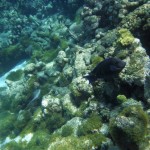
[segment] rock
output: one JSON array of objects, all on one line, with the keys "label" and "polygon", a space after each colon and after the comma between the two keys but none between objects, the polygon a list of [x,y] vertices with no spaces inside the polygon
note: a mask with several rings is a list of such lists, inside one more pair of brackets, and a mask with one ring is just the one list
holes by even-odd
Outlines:
[{"label": "rock", "polygon": [[45,69],[45,74],[46,74],[50,77],[56,77],[60,74],[59,70],[56,65],[55,62],[51,62],[51,63],[46,64]]},{"label": "rock", "polygon": [[85,32],[87,30],[91,31],[97,28],[98,28],[100,19],[101,18],[95,15],[91,15],[93,16],[88,16],[84,18],[83,27],[84,25],[84,27]]},{"label": "rock", "polygon": [[88,65],[90,63],[91,53],[92,50],[94,50],[90,48],[84,49],[78,46],[76,48],[76,55],[75,53],[76,57],[74,63],[74,72],[77,77],[84,74],[86,70],[87,66],[85,65]]},{"label": "rock", "polygon": [[65,94],[67,95],[64,95],[61,99],[63,107],[63,111],[66,112],[66,116],[67,114],[73,116],[74,116],[78,109],[77,108],[72,102],[72,98],[71,98],[70,94]]},{"label": "rock", "polygon": [[140,27],[141,29],[144,23],[146,19],[147,20],[148,17],[150,13],[150,6],[147,2],[146,4],[144,4],[139,7],[127,15],[125,16],[127,17],[124,17],[120,24],[121,27],[126,28],[127,28],[131,31],[132,31],[139,28]]},{"label": "rock", "polygon": [[[142,149],[140,144],[142,144],[143,146],[144,142],[143,139],[146,138],[147,132],[148,118],[147,114],[143,111],[141,107],[137,106],[126,107],[116,118],[111,119],[109,126],[110,128],[110,133],[113,139],[122,150],[129,149]],[[119,135],[121,134],[122,136]]]},{"label": "rock", "polygon": [[28,64],[27,64],[24,69],[25,72],[28,73],[33,73],[34,72],[36,68],[36,64],[32,63]]},{"label": "rock", "polygon": [[67,123],[61,127],[62,128],[58,130],[57,133],[61,132],[60,133],[60,135],[64,127],[68,127],[68,126],[72,128],[73,129],[72,134],[73,136],[77,136],[78,127],[82,124],[83,119],[79,117],[75,117],[71,119],[72,120],[67,121]]},{"label": "rock", "polygon": [[93,91],[92,87],[86,79],[81,77],[80,77],[73,79],[73,80],[70,86],[71,93],[75,99],[75,103],[78,105],[82,102],[80,101],[86,100],[90,97],[93,92]]},{"label": "rock", "polygon": [[[123,80],[129,84],[129,85],[133,83],[139,86],[144,85],[145,78],[144,69],[147,62],[149,58],[148,57],[144,48],[140,45],[136,47],[134,47],[133,52],[130,57],[126,58],[126,66],[120,75],[120,76],[122,79]],[[132,44],[134,45],[136,46],[136,44]],[[136,38],[135,41],[136,43]]]},{"label": "rock", "polygon": [[50,95],[45,95],[42,99],[41,105],[43,110],[44,114],[51,114],[57,112],[62,112],[62,105],[60,99],[56,97],[54,97]]},{"label": "rock", "polygon": [[58,66],[63,67],[64,67],[64,66],[68,61],[68,57],[67,59],[65,51],[59,51],[59,52],[55,60],[58,65]]}]

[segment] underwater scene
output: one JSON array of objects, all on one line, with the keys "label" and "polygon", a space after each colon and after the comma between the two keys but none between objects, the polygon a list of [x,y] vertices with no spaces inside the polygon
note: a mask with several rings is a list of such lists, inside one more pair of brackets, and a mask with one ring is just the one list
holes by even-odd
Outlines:
[{"label": "underwater scene", "polygon": [[0,150],[150,150],[150,49],[150,0],[0,0]]}]

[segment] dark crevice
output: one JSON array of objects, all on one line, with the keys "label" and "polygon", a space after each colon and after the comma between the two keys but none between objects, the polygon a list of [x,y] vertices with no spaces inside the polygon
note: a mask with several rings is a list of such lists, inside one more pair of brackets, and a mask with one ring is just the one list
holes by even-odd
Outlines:
[{"label": "dark crevice", "polygon": [[138,100],[144,101],[145,100],[144,97],[144,86],[138,86],[134,84],[132,84],[130,85],[124,82],[122,82],[120,86],[120,93],[124,95],[128,98],[132,98],[137,100],[140,101]]}]

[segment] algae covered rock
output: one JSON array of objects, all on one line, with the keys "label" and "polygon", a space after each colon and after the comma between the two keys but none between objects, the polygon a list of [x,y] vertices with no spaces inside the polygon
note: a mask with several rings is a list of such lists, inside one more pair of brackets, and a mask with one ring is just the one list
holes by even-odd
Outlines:
[{"label": "algae covered rock", "polygon": [[63,137],[72,136],[70,135],[77,136],[78,128],[82,123],[83,119],[79,117],[73,117],[72,119],[66,122],[66,124],[65,124],[59,129],[54,133],[61,135]]},{"label": "algae covered rock", "polygon": [[113,139],[118,145],[121,149],[121,150],[125,150],[127,149],[131,150],[135,149],[138,150],[142,150],[140,145],[141,143],[143,144],[145,140],[144,140],[147,134],[148,118],[147,114],[144,112],[140,106],[132,106],[125,108],[117,117],[110,120],[110,124],[109,125],[110,129],[110,133]]},{"label": "algae covered rock", "polygon": [[84,150],[92,148],[92,141],[90,140],[86,137],[80,137],[82,138],[75,137],[71,136],[73,137],[68,136],[70,137],[61,138],[61,137],[56,138],[54,142],[50,144],[48,150],[57,150],[55,149],[60,150],[64,150],[62,149],[67,150]]},{"label": "algae covered rock", "polygon": [[80,105],[81,101],[86,100],[88,99],[93,92],[92,86],[88,84],[90,83],[84,78],[80,77],[73,79],[71,85],[70,84],[71,95],[72,93],[74,100],[75,98],[75,103],[76,105]]},{"label": "algae covered rock", "polygon": [[20,132],[27,124],[27,123],[31,118],[31,113],[28,111],[24,111],[23,110],[19,111],[19,112],[16,119],[14,123],[15,129],[15,130]]},{"label": "algae covered rock", "polygon": [[18,71],[14,71],[9,74],[6,79],[9,80],[13,81],[17,81],[20,80],[23,75],[23,71],[21,70],[16,70]]},{"label": "algae covered rock", "polygon": [[101,127],[102,126],[101,119],[97,114],[91,114],[91,116],[80,125],[78,129],[78,135],[80,136],[84,136],[88,134],[90,134],[95,131],[98,131]]},{"label": "algae covered rock", "polygon": [[44,72],[47,76],[48,74],[48,76],[51,82],[52,80],[53,84],[55,81],[56,83],[60,74],[60,70],[57,66],[55,62],[51,61],[53,62],[49,62],[51,63],[46,64]]},{"label": "algae covered rock", "polygon": [[116,98],[119,93],[120,88],[117,82],[118,81],[110,82],[106,82],[103,80],[98,80],[98,82],[94,84],[93,88],[96,99],[97,97],[99,101],[103,101],[110,102],[114,103],[114,99]]},{"label": "algae covered rock", "polygon": [[120,26],[124,28],[128,28],[131,32],[132,29],[132,31],[139,28],[143,28],[143,26],[146,21],[149,17],[150,13],[150,5],[148,2],[144,4],[139,7],[132,12],[130,13],[125,17],[123,19],[120,24]]},{"label": "algae covered rock", "polygon": [[92,142],[93,147],[92,145],[92,147],[96,149],[99,148],[101,148],[103,144],[104,143],[106,142],[106,138],[100,131],[99,133],[101,126],[102,128],[102,124],[101,119],[98,115],[93,113],[93,115],[92,113],[88,119],[83,121],[81,125],[79,126],[78,131],[78,136],[81,137],[88,137]]},{"label": "algae covered rock", "polygon": [[38,130],[40,131],[37,131],[34,133],[32,138],[25,148],[26,149],[34,150],[35,149],[39,150],[42,149],[47,149],[49,142],[50,135],[46,132],[42,130]]},{"label": "algae covered rock", "polygon": [[31,63],[27,65],[24,70],[26,73],[33,73],[35,71],[36,67],[35,63]]},{"label": "algae covered rock", "polygon": [[12,130],[14,129],[14,124],[13,124],[16,118],[15,114],[8,112],[4,112],[0,113],[0,123],[1,121],[0,126],[0,139],[2,139],[11,134],[12,134]]},{"label": "algae covered rock", "polygon": [[140,41],[138,39],[134,39],[133,43],[131,49],[132,47],[132,52],[130,56],[126,58],[126,66],[122,73],[120,75],[121,78],[129,84],[132,84],[133,83],[140,86],[144,84],[145,76],[144,71],[145,73],[145,67],[148,61],[148,57],[145,50],[141,45]]}]

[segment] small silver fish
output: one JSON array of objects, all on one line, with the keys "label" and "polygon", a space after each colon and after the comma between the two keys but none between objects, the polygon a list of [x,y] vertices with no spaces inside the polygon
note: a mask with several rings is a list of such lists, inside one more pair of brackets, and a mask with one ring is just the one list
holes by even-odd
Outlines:
[{"label": "small silver fish", "polygon": [[37,100],[41,92],[41,89],[36,89],[33,93],[33,99],[27,104],[30,105],[34,100],[35,102],[36,98]]}]

